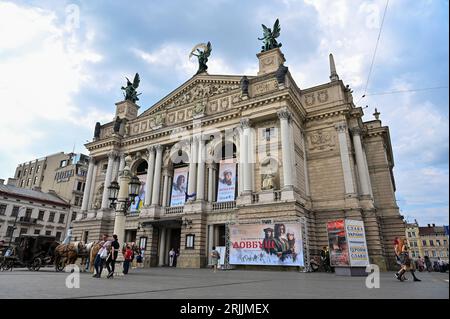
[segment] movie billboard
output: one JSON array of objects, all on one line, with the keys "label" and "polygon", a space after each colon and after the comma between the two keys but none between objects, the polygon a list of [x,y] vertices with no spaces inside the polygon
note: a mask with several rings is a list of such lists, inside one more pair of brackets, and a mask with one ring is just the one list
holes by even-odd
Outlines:
[{"label": "movie billboard", "polygon": [[221,160],[219,170],[218,186],[217,197],[217,202],[222,202],[233,201],[235,200],[236,184],[236,163],[224,161]]},{"label": "movie billboard", "polygon": [[135,197],[134,202],[131,206],[130,209],[131,212],[139,212],[142,208],[144,204],[145,196],[145,187],[147,174],[142,174],[144,175],[139,175],[137,176],[141,184],[139,190],[138,196]]},{"label": "movie billboard", "polygon": [[181,206],[185,205],[187,188],[188,178],[188,167],[182,167],[174,169],[174,173],[172,186],[171,195],[170,206],[172,207],[177,206]]},{"label": "movie billboard", "polygon": [[363,221],[354,220],[350,220],[346,219],[345,222],[346,232],[346,236],[348,245],[350,264],[353,267],[364,267],[369,265],[369,259],[366,241],[365,234],[364,225]]},{"label": "movie billboard", "polygon": [[345,231],[345,222],[342,218],[342,220],[338,220],[332,221],[327,222],[327,228],[329,245],[330,261],[331,266],[350,266],[348,247]]},{"label": "movie billboard", "polygon": [[260,224],[230,225],[230,254],[229,258],[230,264],[237,265],[300,266],[304,266],[303,250],[303,246],[301,230],[301,225],[292,223],[278,223],[274,224]]}]

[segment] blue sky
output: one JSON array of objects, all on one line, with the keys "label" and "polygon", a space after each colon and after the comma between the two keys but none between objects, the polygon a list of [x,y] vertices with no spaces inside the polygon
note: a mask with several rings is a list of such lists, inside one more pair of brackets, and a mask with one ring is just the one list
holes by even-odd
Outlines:
[{"label": "blue sky", "polygon": [[[13,175],[16,164],[59,151],[69,151],[86,152],[83,144],[91,138],[96,121],[106,122],[112,119],[116,102],[122,99],[121,87],[125,76],[132,77],[136,71],[141,74],[140,103],[142,112],[192,76],[197,68],[196,61],[187,59],[190,49],[199,42],[212,41],[213,49],[208,68],[209,74],[256,74],[258,65],[255,54],[260,51],[261,22],[269,26],[279,17],[282,31],[279,39],[290,70],[301,89],[328,81],[328,53],[333,52],[340,78],[354,89],[354,100],[361,106],[368,105],[364,119],[370,120],[376,106],[380,112],[383,124],[389,126],[393,145],[398,204],[403,215],[410,221],[416,219],[421,223],[448,224],[449,204],[449,156],[448,34],[449,30],[448,1],[420,1],[390,0],[366,98],[360,99],[363,94],[386,0],[366,1],[337,0],[315,1],[216,1],[134,1],[126,3],[117,1],[0,1],[0,94],[1,106],[0,129],[0,177],[5,179]],[[375,93],[426,88],[439,86],[448,88],[380,95],[369,95]]]}]

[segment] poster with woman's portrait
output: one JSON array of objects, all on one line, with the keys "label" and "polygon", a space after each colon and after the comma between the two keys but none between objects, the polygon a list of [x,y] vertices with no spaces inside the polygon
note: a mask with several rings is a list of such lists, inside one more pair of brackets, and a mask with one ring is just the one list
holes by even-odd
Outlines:
[{"label": "poster with woman's portrait", "polygon": [[142,208],[144,204],[145,196],[145,184],[147,175],[145,174],[141,175],[139,175],[137,176],[141,184],[139,190],[138,196],[135,197],[134,202],[131,206],[130,209],[131,212],[139,212]]},{"label": "poster with woman's portrait", "polygon": [[349,266],[350,264],[348,249],[348,245],[346,237],[345,225],[345,221],[343,220],[339,220],[331,221],[327,222],[327,227],[329,246],[330,258],[330,262],[331,266]]},{"label": "poster with woman's portrait", "polygon": [[236,184],[236,163],[221,160],[219,170],[218,187],[217,198],[217,202],[222,202],[233,201],[235,200]]},{"label": "poster with woman's portrait", "polygon": [[181,167],[175,169],[173,178],[171,194],[171,198],[170,205],[171,207],[178,206],[182,206],[185,204],[187,188],[188,178],[187,180],[188,174],[188,167]]}]

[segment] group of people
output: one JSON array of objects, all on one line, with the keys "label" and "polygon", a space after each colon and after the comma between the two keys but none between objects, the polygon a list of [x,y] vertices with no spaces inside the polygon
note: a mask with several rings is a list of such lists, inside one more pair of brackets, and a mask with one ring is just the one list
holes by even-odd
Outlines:
[{"label": "group of people", "polygon": [[[114,234],[111,240],[107,234],[104,234],[101,241],[98,243],[100,247],[96,255],[94,262],[95,274],[92,276],[95,278],[101,278],[101,274],[103,270],[104,266],[106,266],[108,273],[107,278],[113,278],[115,270],[115,265],[118,255],[120,249],[120,245],[118,240],[118,236]],[[128,274],[131,263],[136,259],[136,262],[142,262],[142,257],[137,246],[133,244],[127,244],[123,247],[122,251],[123,257],[124,255],[123,272],[124,274]]]},{"label": "group of people", "polygon": [[427,256],[423,257],[419,256],[417,260],[414,261],[417,270],[422,271],[426,270],[429,272],[433,271],[440,272],[446,272],[448,269],[448,263],[441,259],[440,257],[432,263],[430,258]]},{"label": "group of people", "polygon": [[286,232],[286,228],[284,224],[275,224],[274,229],[270,228],[264,228],[265,236],[262,245],[262,249],[269,254],[277,255],[280,260],[283,261],[290,255],[295,262],[297,256],[295,246],[295,238],[294,233],[290,232],[291,233]]},{"label": "group of people", "polygon": [[416,277],[414,268],[412,264],[411,259],[409,255],[409,248],[408,243],[406,238],[399,239],[397,236],[394,241],[394,250],[397,263],[400,267],[400,270],[395,274],[395,278],[399,280],[399,281],[403,281],[407,280],[405,273],[409,271],[412,275],[415,282],[420,282],[421,280]]}]

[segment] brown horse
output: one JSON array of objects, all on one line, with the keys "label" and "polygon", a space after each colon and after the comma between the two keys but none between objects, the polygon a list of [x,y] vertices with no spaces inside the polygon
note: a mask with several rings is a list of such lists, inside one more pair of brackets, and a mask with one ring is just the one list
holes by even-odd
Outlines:
[{"label": "brown horse", "polygon": [[102,246],[103,241],[100,241],[92,243],[89,254],[90,262],[90,272],[93,273],[94,271],[94,264],[96,256],[98,253],[98,252]]},{"label": "brown horse", "polygon": [[55,252],[55,266],[57,270],[61,270],[67,265],[71,264],[75,264],[76,261],[79,255],[83,254],[85,245],[81,241],[73,243],[65,244],[61,244],[56,247]]}]

